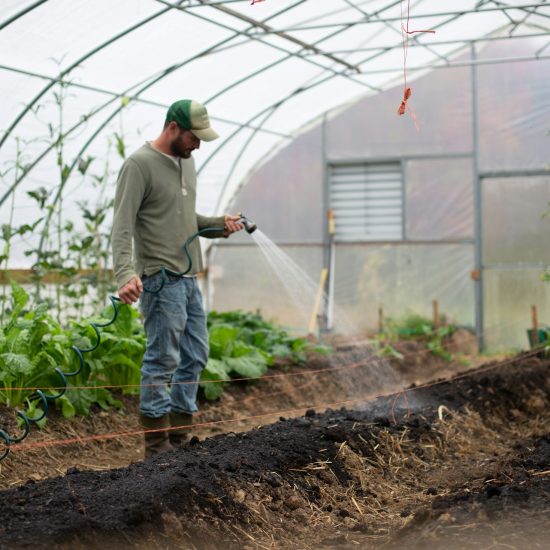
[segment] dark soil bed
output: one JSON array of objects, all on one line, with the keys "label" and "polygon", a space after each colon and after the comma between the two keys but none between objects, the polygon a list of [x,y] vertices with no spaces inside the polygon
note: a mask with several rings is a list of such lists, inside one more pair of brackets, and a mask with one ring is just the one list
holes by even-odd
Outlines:
[{"label": "dark soil bed", "polygon": [[[119,548],[358,548],[388,546],[394,548],[472,548],[503,544],[509,547],[545,547],[550,519],[549,471],[550,361],[539,357],[521,355],[514,360],[480,369],[452,379],[365,404],[363,410],[308,411],[303,417],[288,419],[247,432],[219,434],[202,441],[194,438],[185,449],[122,468],[101,472],[72,470],[62,477],[32,483],[3,492],[0,501],[0,547]],[[502,525],[511,525],[512,538]]]}]

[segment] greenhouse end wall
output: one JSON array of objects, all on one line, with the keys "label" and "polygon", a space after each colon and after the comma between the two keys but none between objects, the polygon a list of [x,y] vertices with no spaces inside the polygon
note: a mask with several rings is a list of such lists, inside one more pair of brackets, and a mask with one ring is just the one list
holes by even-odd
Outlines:
[{"label": "greenhouse end wall", "polygon": [[[400,167],[403,179],[402,238],[389,240],[345,239],[335,242],[334,298],[337,309],[359,332],[376,330],[380,307],[385,316],[400,317],[412,312],[431,317],[433,299],[448,322],[478,329],[479,343],[492,350],[527,348],[531,306],[536,304],[541,323],[550,323],[550,284],[542,282],[540,274],[550,262],[546,243],[550,221],[545,215],[550,197],[550,173],[548,164],[550,97],[550,61],[544,60],[521,63],[497,63],[493,60],[510,55],[510,44],[494,44],[477,53],[478,65],[436,70],[413,82],[411,103],[420,124],[418,133],[411,118],[396,117],[396,102],[403,90],[400,86],[328,114],[256,170],[236,196],[232,208],[249,214],[264,232],[306,270],[315,285],[320,279],[322,269],[329,264],[329,239],[326,217],[330,205],[330,171],[335,167],[391,162]],[[258,253],[245,236],[218,245],[211,258],[211,270],[224,276],[211,278],[210,305],[213,309],[257,309],[272,318],[306,332],[311,313],[289,302],[276,276],[260,264]],[[514,42],[514,55],[533,53],[541,42],[529,40]],[[469,65],[470,55],[461,58]],[[245,297],[238,304],[234,297]]]}]

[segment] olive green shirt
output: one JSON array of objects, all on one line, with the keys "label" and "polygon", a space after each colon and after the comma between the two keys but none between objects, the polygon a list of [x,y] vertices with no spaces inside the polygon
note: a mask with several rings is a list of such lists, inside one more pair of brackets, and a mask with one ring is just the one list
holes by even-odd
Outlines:
[{"label": "olive green shirt", "polygon": [[[195,213],[196,193],[196,173],[194,159],[176,159],[157,151],[147,142],[125,161],[119,174],[115,197],[112,233],[112,246],[115,276],[119,289],[135,276],[152,275],[163,267],[178,273],[187,270],[188,262],[182,247],[188,239],[200,229],[208,227],[219,227],[221,232],[206,234],[210,238],[223,237],[224,217],[205,217]],[[203,270],[200,245],[197,237],[188,247],[192,260],[192,267],[187,275],[194,275]]]}]

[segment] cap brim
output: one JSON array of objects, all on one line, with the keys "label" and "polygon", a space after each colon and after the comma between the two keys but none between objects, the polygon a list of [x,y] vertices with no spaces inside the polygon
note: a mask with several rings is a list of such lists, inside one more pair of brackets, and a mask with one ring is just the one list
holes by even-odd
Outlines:
[{"label": "cap brim", "polygon": [[202,141],[206,141],[207,142],[212,141],[220,137],[212,128],[207,128],[205,129],[191,129],[190,131],[198,138]]}]

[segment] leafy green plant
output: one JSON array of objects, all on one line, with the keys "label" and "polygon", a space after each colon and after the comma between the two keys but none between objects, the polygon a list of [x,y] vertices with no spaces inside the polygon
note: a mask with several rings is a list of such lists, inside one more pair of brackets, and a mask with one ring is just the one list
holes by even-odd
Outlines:
[{"label": "leafy green plant", "polygon": [[235,337],[245,343],[261,350],[270,356],[269,365],[275,357],[289,360],[295,363],[305,363],[307,351],[330,352],[330,348],[312,345],[307,339],[290,336],[284,329],[264,320],[260,314],[247,312],[233,311],[219,313],[214,311],[208,314],[208,323],[210,334],[213,327],[220,325],[234,327],[237,331]]},{"label": "leafy green plant", "polygon": [[305,339],[291,337],[285,330],[266,321],[258,314],[238,311],[222,312],[211,312],[208,317],[210,352],[208,363],[201,376],[201,386],[207,399],[216,399],[223,393],[224,387],[222,380],[227,380],[233,377],[260,378],[277,359],[282,359],[295,363],[305,363],[307,351],[315,351],[319,353],[330,353],[330,347],[315,346]]},{"label": "leafy green plant", "polygon": [[387,342],[380,339],[375,339],[372,341],[372,345],[375,350],[377,355],[381,357],[389,357],[400,360],[404,359],[404,355]]},{"label": "leafy green plant", "polygon": [[[0,401],[14,408],[27,402],[29,414],[38,406],[36,401],[27,401],[34,391],[18,388],[42,388],[57,387],[62,383],[54,369],[59,368],[66,373],[77,369],[77,357],[71,347],[88,348],[95,342],[96,336],[89,323],[72,323],[69,329],[65,329],[48,313],[47,304],[43,303],[32,310],[25,312],[29,297],[23,288],[12,282],[12,306],[7,323],[0,330]],[[69,387],[65,395],[54,402],[66,418],[76,414],[87,415],[92,404],[97,404],[104,409],[114,406],[121,407],[121,402],[115,399],[108,389],[95,386],[125,386],[123,393],[139,393],[141,359],[145,346],[145,337],[138,313],[128,306],[120,306],[118,318],[114,324],[101,330],[101,342],[97,349],[85,355],[84,367],[77,376],[68,378]],[[102,322],[112,318],[112,308],[108,307],[95,321]],[[87,386],[72,390],[73,386]]]},{"label": "leafy green plant", "polygon": [[383,333],[379,335],[379,339],[384,345],[380,348],[379,353],[383,355],[388,355],[398,358],[402,358],[401,354],[391,346],[389,342],[393,342],[403,339],[417,339],[426,342],[426,347],[435,355],[443,358],[449,362],[452,358],[452,354],[445,350],[444,345],[444,340],[456,331],[455,325],[443,325],[435,328],[433,321],[415,313],[412,313],[400,319],[386,319]]},{"label": "leafy green plant", "polygon": [[18,388],[59,386],[60,381],[55,372],[56,366],[66,371],[72,369],[74,359],[70,347],[70,338],[60,325],[48,313],[46,304],[42,304],[30,311],[23,312],[28,300],[28,295],[23,288],[12,282],[12,306],[7,322],[0,330],[0,401],[14,407],[22,405],[34,391]]},{"label": "leafy green plant", "polygon": [[427,335],[428,339],[427,346],[433,354],[443,358],[448,361],[452,361],[452,354],[444,348],[443,343],[445,337],[450,336],[456,331],[455,327],[448,325],[450,326],[442,326],[432,331]]},{"label": "leafy green plant", "polygon": [[271,355],[239,338],[240,327],[224,324],[216,324],[209,328],[210,350],[208,363],[201,375],[201,383],[206,399],[215,399],[223,393],[223,382],[211,383],[215,380],[227,380],[231,375],[249,378],[259,378],[267,371],[268,364],[272,363],[273,359]]},{"label": "leafy green plant", "polygon": [[[101,386],[119,387],[123,394],[139,394],[141,362],[145,348],[145,335],[139,319],[139,313],[128,305],[118,305],[119,310],[116,322],[100,330],[100,344],[94,351],[85,354],[85,364],[80,374],[70,379],[70,385],[87,387],[88,388],[67,392],[66,396],[76,414],[86,415],[94,402],[106,411],[111,406],[122,407],[122,403],[114,397],[109,389]],[[112,318],[113,314],[112,306],[105,308],[101,315],[86,322],[72,322],[72,327],[74,342],[79,348],[88,348],[98,340],[89,322],[104,323]]]},{"label": "leafy green plant", "polygon": [[[11,286],[11,308],[8,312],[7,322],[0,328],[0,402],[12,407],[26,405],[29,416],[40,415],[40,401],[30,398],[34,392],[19,388],[54,388],[60,386],[61,381],[54,369],[59,368],[64,372],[74,372],[80,366],[72,345],[82,349],[93,347],[98,338],[90,323],[103,324],[113,318],[112,305],[105,308],[99,316],[86,321],[73,321],[65,328],[49,313],[47,303],[42,303],[31,310],[26,310],[29,300],[28,292],[12,281]],[[295,363],[304,362],[308,351],[328,353],[331,349],[316,347],[305,339],[290,337],[286,331],[267,322],[258,314],[236,312],[214,313],[208,316],[210,347],[209,361],[201,376],[201,383],[206,399],[215,399],[223,393],[223,382],[209,383],[232,378],[260,378],[278,358]],[[65,394],[55,401],[55,405],[66,419],[75,415],[87,415],[94,404],[106,410],[112,407],[122,407],[122,403],[114,397],[111,389],[117,388],[124,394],[138,394],[141,377],[141,366],[145,345],[145,334],[137,311],[127,305],[119,305],[117,322],[100,329],[101,339],[97,349],[84,354],[84,364],[78,375],[66,378],[69,385]]]}]

